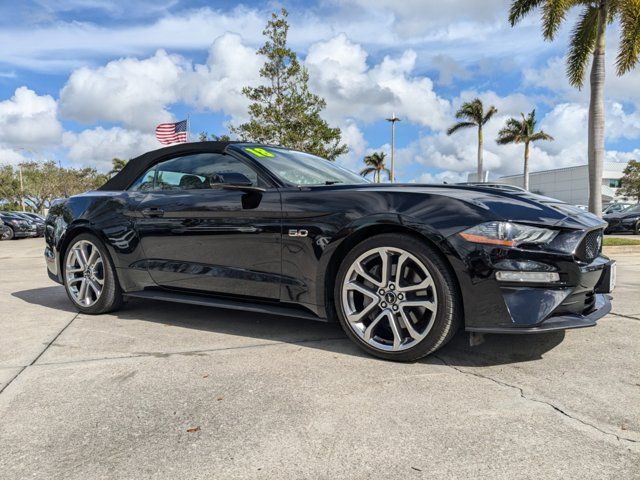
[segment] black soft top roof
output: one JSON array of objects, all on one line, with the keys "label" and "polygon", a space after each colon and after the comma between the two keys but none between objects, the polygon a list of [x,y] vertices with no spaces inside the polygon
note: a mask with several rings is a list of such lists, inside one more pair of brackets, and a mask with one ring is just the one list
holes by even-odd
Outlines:
[{"label": "black soft top roof", "polygon": [[177,154],[218,153],[223,153],[229,145],[244,142],[214,141],[215,142],[208,141],[204,142],[195,142],[178,144],[148,152],[140,156],[130,160],[123,169],[104,184],[97,190],[106,191],[119,191],[127,189],[133,182],[154,165]]}]

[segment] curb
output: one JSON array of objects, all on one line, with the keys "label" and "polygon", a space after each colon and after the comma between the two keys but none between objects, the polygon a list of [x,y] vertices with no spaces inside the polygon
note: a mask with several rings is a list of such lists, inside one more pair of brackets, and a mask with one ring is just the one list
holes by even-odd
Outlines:
[{"label": "curb", "polygon": [[608,255],[621,254],[629,254],[633,253],[640,254],[640,245],[624,245],[620,246],[607,246],[603,247],[603,253]]}]

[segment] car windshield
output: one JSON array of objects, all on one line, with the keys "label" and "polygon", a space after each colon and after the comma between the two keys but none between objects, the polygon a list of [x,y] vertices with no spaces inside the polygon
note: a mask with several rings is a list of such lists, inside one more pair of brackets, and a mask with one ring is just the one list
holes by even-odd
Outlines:
[{"label": "car windshield", "polygon": [[287,183],[295,185],[321,185],[344,184],[360,184],[369,183],[364,178],[325,159],[305,153],[282,148],[266,147],[255,147],[248,145],[237,145],[233,147],[249,155],[278,177]]},{"label": "car windshield", "polygon": [[640,213],[640,205],[636,205],[636,206],[631,207],[624,210],[624,213],[627,214],[631,213],[635,214],[636,213]]}]

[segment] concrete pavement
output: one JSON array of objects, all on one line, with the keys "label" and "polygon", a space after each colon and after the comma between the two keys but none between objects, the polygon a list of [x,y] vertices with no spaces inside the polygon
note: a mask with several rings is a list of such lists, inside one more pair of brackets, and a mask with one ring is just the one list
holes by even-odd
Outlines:
[{"label": "concrete pavement", "polygon": [[132,301],[114,315],[96,316],[77,315],[62,289],[45,276],[41,239],[0,242],[0,479],[40,478],[44,479],[309,478],[533,478],[626,479],[640,477],[640,256],[627,255],[618,258],[619,285],[614,296],[614,311],[594,328],[534,336],[488,336],[481,346],[469,347],[464,333],[435,355],[415,364],[388,363],[366,356],[348,341],[337,325],[189,306]]}]

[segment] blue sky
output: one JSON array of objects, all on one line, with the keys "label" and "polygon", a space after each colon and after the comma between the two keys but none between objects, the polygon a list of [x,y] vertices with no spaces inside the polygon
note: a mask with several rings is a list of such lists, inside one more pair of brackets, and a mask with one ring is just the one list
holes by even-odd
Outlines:
[{"label": "blue sky", "polygon": [[[159,146],[152,134],[155,124],[191,115],[192,132],[226,133],[229,124],[245,120],[247,103],[240,92],[243,85],[256,84],[261,60],[255,53],[262,41],[261,32],[269,13],[283,5],[290,11],[290,42],[310,72],[312,89],[327,99],[326,119],[341,128],[351,152],[339,161],[351,169],[360,169],[363,155],[378,150],[389,151],[390,131],[384,118],[395,112],[402,120],[397,129],[397,170],[400,181],[462,181],[475,165],[475,133],[469,130],[448,138],[445,133],[460,102],[478,96],[500,112],[487,128],[485,161],[492,177],[520,172],[522,148],[518,146],[497,147],[493,138],[507,117],[536,109],[541,126],[557,140],[536,145],[532,153],[533,170],[586,163],[586,118],[588,89],[577,91],[567,85],[563,57],[574,13],[553,44],[542,41],[536,15],[512,29],[507,23],[508,0],[443,0],[439,2],[376,0],[332,0],[321,2],[238,2],[184,1],[31,0],[0,3],[0,163],[15,163],[27,158],[53,158],[67,165],[88,165],[105,170],[114,156],[128,158]],[[607,103],[607,159],[616,162],[640,157],[640,74],[637,70],[619,79],[613,72],[618,26],[613,24],[609,32]]]}]

